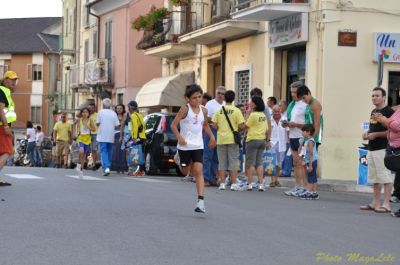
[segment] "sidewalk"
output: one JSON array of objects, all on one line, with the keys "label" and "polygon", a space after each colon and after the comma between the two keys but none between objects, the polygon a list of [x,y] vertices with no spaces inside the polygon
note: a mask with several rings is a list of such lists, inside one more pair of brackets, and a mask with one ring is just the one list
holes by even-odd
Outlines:
[{"label": "sidewalk", "polygon": [[[318,190],[324,191],[339,192],[358,192],[371,193],[374,191],[373,190],[372,186],[364,185],[357,185],[356,181],[337,180],[321,179],[319,177],[318,182]],[[282,186],[292,188],[294,185],[294,177],[282,177],[278,179]],[[265,177],[265,182],[266,184],[270,183],[270,177]]]}]

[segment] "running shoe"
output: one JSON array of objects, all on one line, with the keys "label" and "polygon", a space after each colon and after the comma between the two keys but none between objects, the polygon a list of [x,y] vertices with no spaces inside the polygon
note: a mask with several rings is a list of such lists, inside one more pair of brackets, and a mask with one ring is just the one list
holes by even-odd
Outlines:
[{"label": "running shoe", "polygon": [[197,202],[196,207],[194,211],[198,213],[202,213],[205,214],[206,212],[204,204],[204,200],[200,200],[200,198]]},{"label": "running shoe", "polygon": [[243,186],[242,188],[239,184],[235,183],[236,184],[232,184],[230,188],[232,192],[233,191],[243,191]]},{"label": "running shoe", "polygon": [[316,192],[312,192],[310,196],[310,199],[313,200],[318,200],[319,198],[319,194]]},{"label": "running shoe", "polygon": [[302,192],[304,193],[298,195],[297,197],[303,200],[310,200],[311,198],[311,193],[307,191],[306,192]]},{"label": "running shoe", "polygon": [[220,183],[219,188],[219,190],[226,190],[226,186],[225,183]]},{"label": "running shoe", "polygon": [[295,194],[298,190],[299,189],[295,187],[290,190],[284,192],[285,195],[290,196],[295,196],[292,194]]},{"label": "running shoe", "polygon": [[298,197],[299,197],[303,195],[304,194],[309,193],[306,189],[302,188],[299,188],[296,193],[295,193],[291,196]]},{"label": "running shoe", "polygon": [[108,168],[107,167],[104,171],[104,174],[102,175],[107,176],[110,174],[110,169]]},{"label": "running shoe", "polygon": [[188,175],[180,179],[183,181],[186,182],[192,182],[194,178],[194,177],[189,174]]},{"label": "running shoe", "polygon": [[258,191],[265,191],[265,185],[263,184],[259,184],[258,187]]}]

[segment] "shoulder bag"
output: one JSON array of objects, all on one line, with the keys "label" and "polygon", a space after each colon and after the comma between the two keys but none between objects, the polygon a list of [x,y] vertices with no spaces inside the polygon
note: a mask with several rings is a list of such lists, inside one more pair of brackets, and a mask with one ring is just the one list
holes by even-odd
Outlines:
[{"label": "shoulder bag", "polygon": [[395,148],[388,145],[386,149],[384,160],[385,167],[390,170],[396,172],[400,172],[400,148]]},{"label": "shoulder bag", "polygon": [[241,141],[241,138],[239,132],[235,131],[234,130],[228,116],[227,115],[226,109],[225,109],[223,105],[222,107],[223,111],[229,126],[232,132],[234,137],[234,141],[235,143],[240,145]]}]

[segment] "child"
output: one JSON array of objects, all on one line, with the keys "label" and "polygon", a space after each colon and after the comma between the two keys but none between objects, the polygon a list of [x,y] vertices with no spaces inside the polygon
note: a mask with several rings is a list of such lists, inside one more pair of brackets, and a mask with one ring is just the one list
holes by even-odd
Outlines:
[{"label": "child", "polygon": [[92,129],[92,131],[96,129],[94,125],[93,120],[89,118],[89,110],[88,108],[84,108],[80,110],[80,118],[78,118],[75,122],[76,130],[78,135],[76,140],[79,146],[79,161],[77,165],[76,169],[79,173],[79,177],[82,178],[83,176],[83,167],[86,161],[86,157],[89,151],[89,147],[91,143],[91,136],[90,132]]},{"label": "child", "polygon": [[[203,156],[204,145],[203,138],[203,130],[209,135],[210,139],[209,145],[211,149],[216,146],[215,138],[206,120],[208,110],[200,106],[203,92],[199,85],[193,84],[186,87],[185,98],[187,100],[188,104],[181,107],[177,115],[171,125],[171,128],[177,138],[178,142],[177,148],[178,150],[180,161],[180,169],[183,175],[187,175],[191,171],[196,180],[196,185],[198,200],[196,205],[195,212],[201,213],[205,213],[204,198]],[[180,131],[178,131],[178,123],[180,127]]]},{"label": "child", "polygon": [[305,124],[302,128],[304,139],[304,144],[302,148],[303,149],[301,153],[304,154],[304,164],[305,170],[307,174],[308,184],[307,186],[308,190],[307,190],[299,196],[301,200],[302,199],[313,200],[318,200],[319,196],[317,192],[317,175],[316,175],[318,155],[315,141],[313,136],[315,132],[315,127],[311,124]]}]

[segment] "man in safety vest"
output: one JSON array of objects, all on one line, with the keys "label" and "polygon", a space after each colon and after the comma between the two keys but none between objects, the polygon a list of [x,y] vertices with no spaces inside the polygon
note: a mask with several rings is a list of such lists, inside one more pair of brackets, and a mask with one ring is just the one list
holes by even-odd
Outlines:
[{"label": "man in safety vest", "polygon": [[[16,73],[12,71],[8,71],[4,74],[4,78],[0,84],[0,172],[6,164],[8,159],[10,155],[13,155],[13,135],[11,129],[11,123],[16,121],[15,105],[11,95],[12,90],[14,89],[17,84],[18,77]],[[0,174],[0,186],[10,186],[11,184],[4,181],[4,180]]]}]

